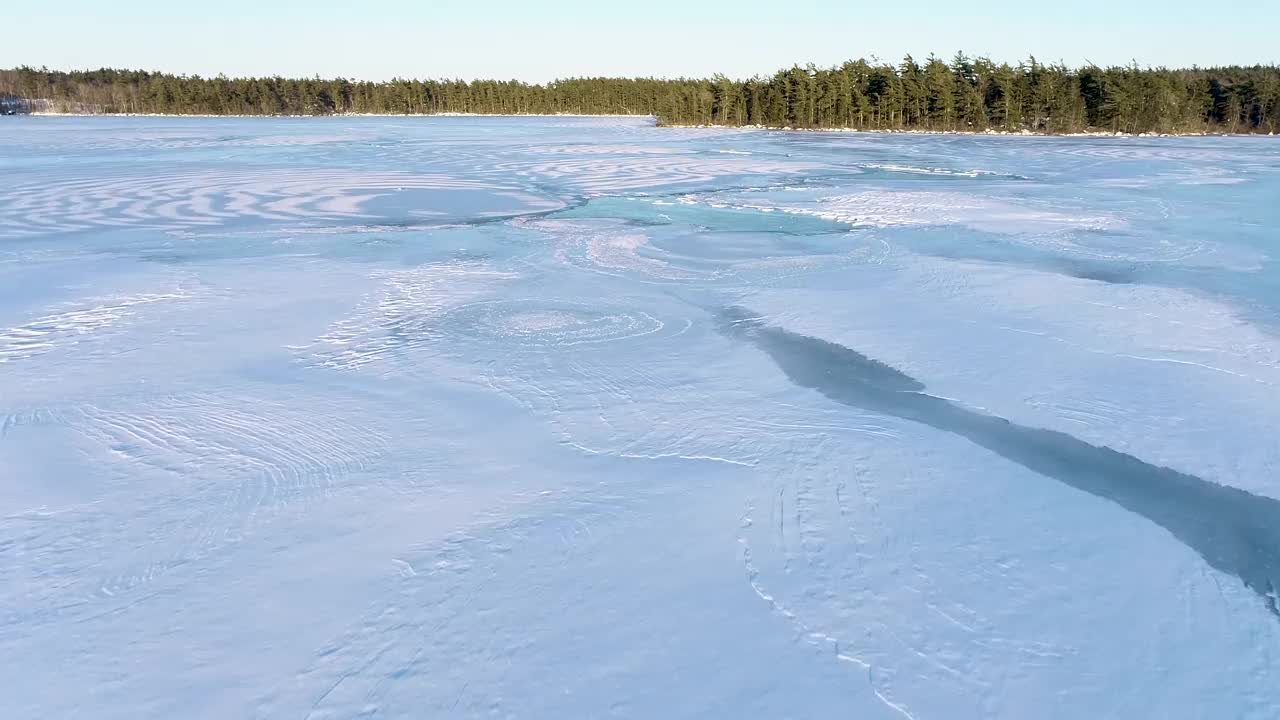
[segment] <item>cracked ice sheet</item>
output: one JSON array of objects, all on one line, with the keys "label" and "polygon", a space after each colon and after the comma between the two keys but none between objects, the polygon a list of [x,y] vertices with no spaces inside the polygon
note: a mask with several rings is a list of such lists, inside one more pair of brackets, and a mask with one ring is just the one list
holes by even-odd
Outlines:
[{"label": "cracked ice sheet", "polygon": [[[661,130],[621,119],[47,120],[6,136],[0,158],[31,170],[0,252],[0,670],[16,689],[0,698],[0,715],[123,717],[608,717],[961,717],[1200,716],[1269,717],[1276,701],[1276,621],[1262,599],[1276,543],[1273,518],[1275,349],[1269,200],[1280,163],[1269,147],[1240,139],[1105,140],[852,136]],[[805,206],[807,193],[902,220],[855,228],[830,217],[773,211]],[[1108,477],[1099,488],[1049,462],[1056,452]],[[1125,493],[1117,468],[1170,492]],[[726,329],[727,305],[763,316]],[[748,195],[754,208],[724,207],[720,193]],[[1188,185],[1210,163],[1214,184]],[[977,216],[1003,207],[995,227]]]},{"label": "cracked ice sheet", "polygon": [[[872,669],[877,691],[916,717],[1076,717],[1083,705],[1122,717],[1141,715],[1197,716],[1230,692],[1237,717],[1266,717],[1271,703],[1265,692],[1235,690],[1237,674],[1277,679],[1269,651],[1280,637],[1272,622],[1243,627],[1231,619],[1241,613],[1259,617],[1258,598],[1233,578],[1208,570],[1194,553],[1169,543],[1167,533],[1115,506],[1050,482],[954,437],[903,424],[891,443],[835,431],[791,471],[761,481],[752,502],[752,523],[744,532],[759,588],[811,640]],[[1213,654],[1234,658],[1225,668],[1209,668],[1178,650],[1207,628],[1211,635],[1193,641]],[[1159,675],[1142,675],[1119,692],[1110,679],[1134,667],[1160,667]],[[1070,695],[1046,707],[1042,699],[1070,686]],[[1116,604],[1104,610],[1095,600],[1113,597]],[[1171,620],[1195,617],[1191,625]]]},{"label": "cracked ice sheet", "polygon": [[[827,419],[827,436],[758,490],[750,541],[762,588],[819,637],[836,639],[847,653],[881,669],[885,691],[927,716],[1058,716],[1035,702],[1037,694],[1067,683],[1058,673],[1095,679],[1073,687],[1072,699],[1119,715],[1198,715],[1201,699],[1230,693],[1234,675],[1274,674],[1269,648],[1280,638],[1273,625],[1242,627],[1231,620],[1235,613],[1261,610],[1239,579],[1205,568],[1194,553],[1168,544],[1166,531],[1108,503],[1007,463],[962,439],[899,420],[884,423],[892,440],[874,442]],[[1253,433],[1280,425],[1270,398],[1279,373],[1275,338],[1242,322],[1224,305],[1179,291],[1110,285],[1056,276],[901,255],[887,277],[870,272],[839,278],[839,290],[791,289],[756,293],[741,301],[780,326],[850,346],[925,381],[925,391],[985,413],[1063,432],[1274,498],[1275,448]],[[1237,659],[1240,665],[1213,671],[1176,650],[1201,628],[1178,630],[1177,616],[1212,628],[1213,654]],[[1118,693],[1105,680],[1131,666],[1161,666],[1151,685]],[[1239,716],[1266,717],[1270,701],[1263,693],[1240,693]],[[1121,605],[1099,614],[1093,599],[1112,596]],[[845,410],[830,405],[818,416],[839,417]],[[1043,691],[1017,692],[1044,682]],[[1061,717],[1076,715],[1063,703]]]},{"label": "cracked ice sheet", "polygon": [[[752,464],[755,480],[742,499],[741,561],[760,599],[804,641],[862,675],[886,703],[922,717],[955,714],[979,716],[1055,715],[1036,700],[1079,677],[1098,678],[1093,684],[1073,684],[1072,700],[1059,706],[1060,717],[1074,717],[1081,706],[1116,708],[1121,715],[1152,707],[1152,696],[1167,697],[1170,715],[1231,688],[1240,665],[1206,673],[1200,660],[1175,650],[1199,635],[1201,620],[1213,628],[1213,652],[1240,659],[1245,673],[1271,673],[1266,652],[1257,653],[1258,632],[1278,637],[1257,598],[1233,577],[1208,569],[1194,552],[1172,542],[1164,530],[1122,509],[1017,466],[962,440],[911,423],[836,406],[809,392],[791,387],[764,362],[733,355],[728,346],[712,351],[694,375],[685,367],[683,381],[730,405],[744,383],[755,388],[748,407],[717,417],[679,392],[648,384],[642,396],[598,408],[589,404],[603,389],[573,401],[592,375],[540,389],[537,398],[556,398],[546,410],[566,434],[612,453],[636,451],[606,444],[628,437],[690,456],[720,457]],[[1165,674],[1120,700],[1103,678],[1157,662]],[[812,317],[812,308],[831,306],[820,294],[779,293],[788,298],[784,312]],[[657,377],[678,378],[659,353],[649,353],[645,369]],[[1263,715],[1270,700],[1263,694],[1241,696],[1242,712]],[[985,398],[970,381],[957,396]],[[1196,617],[1195,627],[1169,623],[1171,617]],[[624,376],[628,363],[617,359],[606,366]],[[1234,624],[1236,612],[1254,617],[1258,624]],[[1097,597],[1114,597],[1123,605],[1100,607]],[[678,417],[699,417],[692,429],[674,422]]]},{"label": "cracked ice sheet", "polygon": [[1256,493],[1280,497],[1275,471],[1280,465],[1280,447],[1257,441],[1257,432],[1280,432],[1280,412],[1271,400],[1280,389],[1280,339],[1240,318],[1235,308],[1196,293],[1156,287],[1108,284],[1053,274],[902,254],[897,256],[890,272],[855,270],[831,283],[839,287],[766,291],[745,300],[783,326],[845,344],[922,380],[931,393],[1013,420],[1060,431]]}]

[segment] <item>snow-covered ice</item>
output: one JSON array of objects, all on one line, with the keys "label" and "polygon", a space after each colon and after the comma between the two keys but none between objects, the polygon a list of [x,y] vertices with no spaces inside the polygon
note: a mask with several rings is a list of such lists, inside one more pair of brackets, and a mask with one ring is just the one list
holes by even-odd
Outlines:
[{"label": "snow-covered ice", "polygon": [[0,718],[1019,718],[1276,718],[1280,702],[1280,146],[1261,138],[1033,138],[662,129],[628,118],[453,118],[283,119],[7,118],[0,129],[0,564]]}]

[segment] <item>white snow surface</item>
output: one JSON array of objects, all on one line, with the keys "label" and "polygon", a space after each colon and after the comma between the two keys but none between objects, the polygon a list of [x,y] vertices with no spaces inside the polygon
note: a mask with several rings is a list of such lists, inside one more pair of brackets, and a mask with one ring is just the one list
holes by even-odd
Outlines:
[{"label": "white snow surface", "polygon": [[625,118],[37,118],[4,118],[0,142],[0,370],[0,718],[175,718],[1276,718],[1280,713],[1280,298],[1280,146],[1259,138],[1025,138],[672,130]]}]

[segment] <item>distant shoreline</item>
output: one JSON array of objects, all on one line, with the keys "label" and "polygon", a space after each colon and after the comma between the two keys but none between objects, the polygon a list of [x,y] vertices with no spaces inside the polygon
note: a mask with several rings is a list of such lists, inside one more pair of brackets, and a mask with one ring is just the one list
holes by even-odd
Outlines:
[{"label": "distant shoreline", "polygon": [[1126,137],[1130,138],[1143,137],[1274,137],[1276,133],[1187,132],[1164,133],[1150,132],[1127,133],[1119,131],[1091,130],[1072,132],[1046,132],[1023,129],[1017,130],[938,130],[907,128],[874,128],[868,129],[845,127],[800,128],[784,126],[780,127],[752,125],[731,126],[680,124],[664,124],[659,127],[697,129],[732,128],[784,132],[808,132],[831,133],[934,135],[1001,136],[1050,137]]},{"label": "distant shoreline", "polygon": [[100,117],[104,118],[121,117],[192,118],[252,118],[275,119],[291,118],[295,119],[312,118],[319,119],[332,118],[336,119],[359,117],[411,118],[437,117],[481,117],[504,118],[537,117],[560,118],[650,118],[656,120],[655,115],[582,113],[468,113],[452,112],[430,113],[340,113],[318,114],[218,114],[196,113],[85,113],[40,111],[13,115],[19,117]]},{"label": "distant shoreline", "polygon": [[15,115],[10,117],[73,118],[186,118],[211,119],[331,119],[356,118],[497,118],[619,118],[652,119],[656,128],[748,130],[780,132],[934,135],[1057,137],[1092,137],[1101,138],[1116,137],[1139,138],[1198,137],[1275,137],[1274,133],[1185,132],[1179,133],[1165,133],[1147,132],[1133,133],[1099,130],[1059,133],[1026,130],[1002,130],[988,129],[979,131],[918,129],[914,128],[873,128],[831,127],[801,128],[782,126],[660,123],[655,115],[574,113],[516,113],[463,113],[455,112],[433,113],[336,113],[324,115],[310,114],[220,114],[180,113],[71,113],[42,111]]}]

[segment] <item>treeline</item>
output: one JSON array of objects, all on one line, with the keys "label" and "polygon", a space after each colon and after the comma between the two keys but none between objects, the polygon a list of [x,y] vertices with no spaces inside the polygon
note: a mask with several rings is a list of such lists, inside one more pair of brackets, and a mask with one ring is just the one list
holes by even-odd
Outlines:
[{"label": "treeline", "polygon": [[56,112],[243,115],[416,114],[459,113],[514,114],[615,114],[656,115],[665,124],[743,125],[801,128],[922,129],[980,131],[990,129],[1058,133],[1092,130],[1128,132],[1280,132],[1280,66],[1181,69],[1047,65],[1031,59],[1016,66],[958,54],[949,63],[933,56],[921,64],[909,56],[896,65],[860,60],[829,68],[793,67],[769,76],[736,81],[721,75],[708,79],[643,79],[575,78],[539,85],[516,81],[394,80],[383,82],[314,79],[201,77],[121,70],[61,72],[26,67],[0,71],[0,95]]}]

